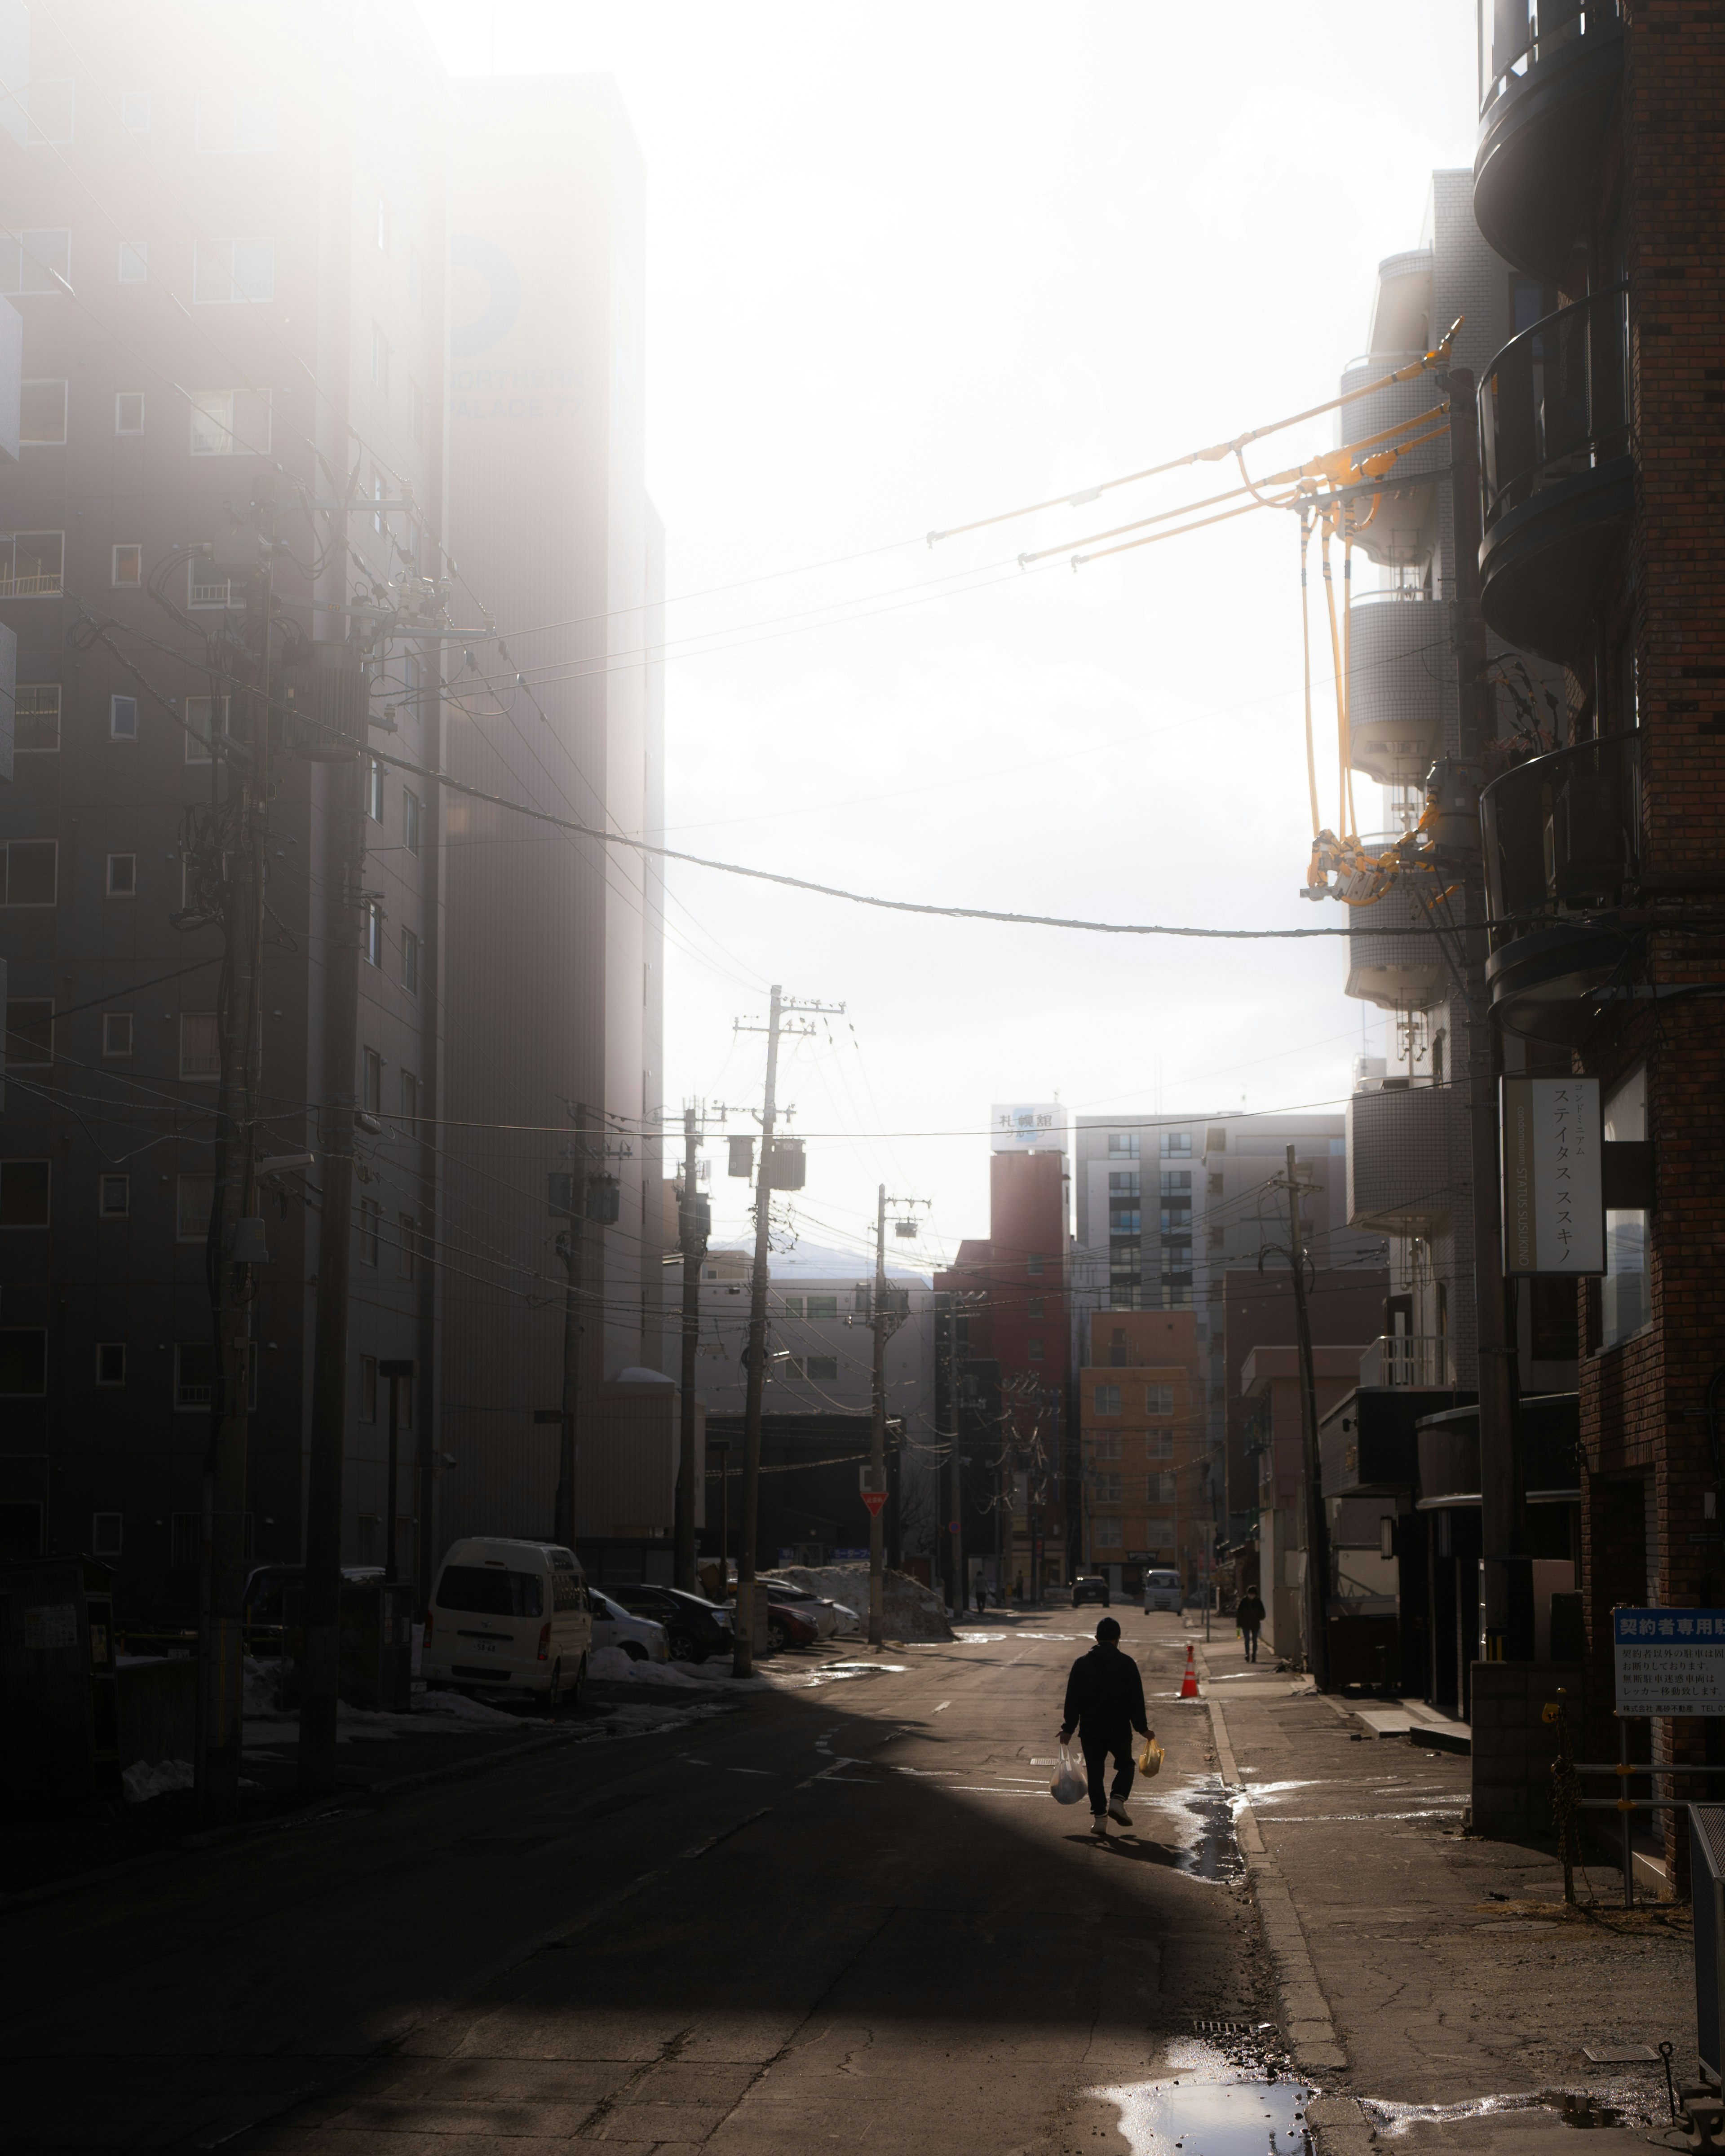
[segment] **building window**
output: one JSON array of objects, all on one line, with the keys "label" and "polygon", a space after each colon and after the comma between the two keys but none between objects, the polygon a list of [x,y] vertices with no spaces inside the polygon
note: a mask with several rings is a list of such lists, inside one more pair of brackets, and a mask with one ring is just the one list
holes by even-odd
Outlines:
[{"label": "building window", "polygon": [[366,1113],[376,1116],[381,1115],[383,1060],[378,1051],[367,1046],[362,1048],[362,1108]]},{"label": "building window", "polygon": [[416,1133],[418,1114],[418,1085],[416,1075],[403,1069],[399,1076],[399,1112],[403,1127],[410,1133]]},{"label": "building window", "polygon": [[182,1080],[205,1082],[216,1081],[220,1076],[220,1044],[217,1015],[213,1013],[184,1013],[179,1021],[179,1075]]},{"label": "building window", "polygon": [[404,788],[403,794],[403,844],[409,853],[417,855],[420,850],[420,819],[421,806],[418,797]]},{"label": "building window", "polygon": [[129,435],[141,434],[144,430],[145,401],[144,392],[116,392],[115,403],[115,430],[117,434]]},{"label": "building window", "polygon": [[362,1199],[359,1209],[360,1259],[363,1265],[374,1268],[379,1265],[381,1235],[381,1209],[376,1200]]},{"label": "building window", "polygon": [[1122,1389],[1118,1384],[1098,1383],[1093,1389],[1094,1412],[1098,1414],[1119,1414],[1122,1411]]},{"label": "building window", "polygon": [[1160,1134],[1159,1148],[1161,1157],[1164,1158],[1191,1158],[1193,1152],[1193,1142],[1191,1132],[1165,1132]]},{"label": "building window", "polygon": [[101,1055],[106,1060],[130,1058],[133,1053],[134,1028],[133,1014],[129,1013],[105,1013],[101,1021]]},{"label": "building window", "polygon": [[[188,763],[208,763],[213,760],[213,731],[217,716],[213,699],[208,696],[187,696],[184,706],[185,724],[185,761]],[[219,721],[223,733],[228,732],[230,700],[224,696],[220,699]]]},{"label": "building window", "polygon": [[801,1296],[788,1296],[783,1299],[783,1309],[786,1316],[802,1317],[803,1309],[803,1300]]},{"label": "building window", "polygon": [[0,1160],[0,1228],[44,1229],[49,1224],[50,1166],[47,1160]]},{"label": "building window", "polygon": [[235,305],[271,300],[274,297],[275,250],[273,240],[263,237],[198,241],[194,256],[193,300],[199,305]]},{"label": "building window", "polygon": [[126,1349],[124,1342],[107,1342],[96,1344],[95,1383],[100,1387],[120,1387],[126,1383]]},{"label": "building window", "polygon": [[836,1319],[838,1316],[838,1296],[834,1295],[808,1296],[805,1306],[807,1317],[811,1319]]},{"label": "building window", "polygon": [[13,296],[58,293],[69,285],[70,228],[34,228],[18,234],[0,231],[0,294]]},{"label": "building window", "polygon": [[14,716],[14,753],[58,753],[61,745],[61,685],[57,683],[19,685],[17,690]]},{"label": "building window", "polygon": [[209,1342],[177,1343],[174,1351],[174,1409],[180,1413],[208,1409],[214,1402],[216,1373],[214,1352]]},{"label": "building window", "polygon": [[20,532],[0,538],[0,598],[56,598],[62,594],[64,581],[64,532],[59,531]]},{"label": "building window", "polygon": [[106,894],[110,898],[121,897],[129,898],[136,896],[136,856],[133,854],[110,854],[106,860]]},{"label": "building window", "polygon": [[57,841],[14,841],[0,847],[0,905],[18,907],[51,907],[57,900]]},{"label": "building window", "polygon": [[0,1397],[41,1397],[46,1394],[46,1328],[0,1328]]},{"label": "building window", "polygon": [[1163,1552],[1173,1551],[1176,1543],[1176,1520],[1171,1517],[1161,1517],[1147,1519],[1145,1528],[1146,1543],[1148,1548]]},{"label": "building window", "polygon": [[411,930],[403,929],[402,935],[401,978],[403,987],[409,993],[417,993],[418,985],[419,941]]},{"label": "building window", "polygon": [[402,1279],[412,1281],[416,1276],[417,1224],[413,1216],[403,1213],[398,1220],[398,1273]]},{"label": "building window", "polygon": [[811,1356],[807,1358],[807,1377],[812,1383],[836,1383],[839,1376],[839,1366],[837,1358]]},{"label": "building window", "polygon": [[1173,1387],[1171,1383],[1153,1383],[1145,1385],[1145,1409],[1147,1414],[1153,1416],[1172,1416],[1174,1412]]},{"label": "building window", "polygon": [[381,967],[382,959],[383,915],[381,902],[373,899],[365,901],[365,912],[363,924],[363,954],[367,963],[375,967]]},{"label": "building window", "polygon": [[105,1219],[125,1219],[129,1216],[130,1178],[126,1173],[104,1173],[99,1177],[99,1216]]},{"label": "building window", "polygon": [[425,398],[423,392],[415,382],[410,385],[410,395],[412,421],[412,438],[416,446],[424,447],[425,436]]},{"label": "building window", "polygon": [[1030,1336],[1027,1338],[1026,1348],[1027,1360],[1038,1361],[1044,1359],[1044,1341],[1041,1336]]},{"label": "building window", "polygon": [[116,1512],[93,1513],[91,1552],[97,1558],[116,1558],[121,1555],[123,1545],[123,1515]]},{"label": "building window", "polygon": [[110,738],[116,740],[136,740],[138,732],[138,702],[135,696],[116,695],[110,696]]},{"label": "building window", "polygon": [[1141,1176],[1137,1170],[1111,1171],[1108,1177],[1108,1188],[1111,1199],[1137,1201],[1141,1194]]},{"label": "building window", "polygon": [[372,820],[381,824],[384,817],[384,766],[375,757],[368,757],[365,786],[366,814]]},{"label": "building window", "polygon": [[1160,1177],[1160,1194],[1163,1199],[1187,1198],[1193,1189],[1192,1171],[1188,1170],[1162,1171]]},{"label": "building window", "polygon": [[1110,1157],[1138,1158],[1141,1152],[1141,1137],[1137,1132],[1111,1132],[1108,1137],[1107,1152]]},{"label": "building window", "polygon": [[1177,1477],[1172,1471],[1158,1471],[1149,1475],[1147,1479],[1147,1502],[1153,1506],[1173,1506],[1177,1501]]},{"label": "building window", "polygon": [[123,240],[118,245],[118,281],[123,284],[141,285],[147,282],[148,243],[143,239]]},{"label": "building window", "polygon": [[1122,1458],[1122,1439],[1119,1432],[1102,1432],[1090,1436],[1087,1441],[1090,1455],[1095,1460],[1115,1460]]},{"label": "building window", "polygon": [[387,395],[389,385],[390,346],[382,330],[374,324],[372,331],[371,358],[372,377],[373,383]]},{"label": "building window", "polygon": [[1193,1209],[1190,1203],[1175,1202],[1164,1204],[1160,1209],[1160,1230],[1165,1237],[1171,1233],[1189,1233],[1192,1223]]},{"label": "building window", "polygon": [[1111,1235],[1123,1235],[1135,1236],[1140,1234],[1142,1221],[1141,1209],[1136,1206],[1111,1204],[1109,1210],[1109,1228]]},{"label": "building window", "polygon": [[362,1354],[359,1358],[359,1419],[374,1423],[377,1418],[378,1379],[377,1358]]},{"label": "building window", "polygon": [[[1609,1209],[1606,1214],[1606,1273],[1601,1283],[1601,1348],[1609,1348],[1638,1332],[1651,1318],[1651,1271],[1647,1211]],[[1607,1142],[1645,1142],[1646,1136],[1646,1077],[1644,1065],[1620,1083],[1604,1101],[1604,1134]]]},{"label": "building window", "polygon": [[206,1174],[181,1174],[177,1179],[176,1210],[176,1240],[201,1243],[207,1240],[214,1199],[214,1178]]},{"label": "building window", "polygon": [[254,154],[270,151],[275,144],[275,108],[273,98],[254,95],[239,95],[225,90],[200,93],[197,101],[194,142],[197,151],[205,154],[235,153]]},{"label": "building window", "polygon": [[51,998],[9,998],[6,1004],[5,1065],[12,1069],[49,1067],[53,1062],[53,1028],[54,1006]]},{"label": "building window", "polygon": [[122,93],[121,102],[121,125],[126,131],[136,133],[148,132],[151,121],[151,99],[148,93],[133,90]]},{"label": "building window", "polygon": [[1148,1431],[1146,1435],[1146,1455],[1153,1458],[1173,1458],[1175,1435],[1170,1428]]},{"label": "building window", "polygon": [[1041,1276],[1044,1271],[1044,1254],[1040,1251],[1031,1251],[1027,1255],[1026,1267],[1028,1276],[1033,1277]]},{"label": "building window", "polygon": [[68,382],[62,379],[26,380],[20,385],[19,438],[21,446],[63,445],[67,439]]},{"label": "building window", "polygon": [[1116,1471],[1095,1471],[1092,1478],[1094,1499],[1098,1502],[1119,1503],[1122,1494],[1121,1473]]},{"label": "building window", "polygon": [[1091,1541],[1093,1548],[1098,1552],[1118,1552],[1123,1548],[1122,1523],[1118,1517],[1096,1517],[1092,1522]]},{"label": "building window", "polygon": [[193,456],[226,456],[269,454],[272,439],[272,407],[270,390],[249,388],[203,389],[191,393],[190,445]]},{"label": "building window", "polygon": [[1045,1316],[1044,1299],[1040,1297],[1028,1299],[1026,1313],[1028,1317],[1040,1320]]},{"label": "building window", "polygon": [[113,546],[111,552],[110,584],[114,588],[136,588],[141,585],[141,545],[133,542],[123,542]]}]

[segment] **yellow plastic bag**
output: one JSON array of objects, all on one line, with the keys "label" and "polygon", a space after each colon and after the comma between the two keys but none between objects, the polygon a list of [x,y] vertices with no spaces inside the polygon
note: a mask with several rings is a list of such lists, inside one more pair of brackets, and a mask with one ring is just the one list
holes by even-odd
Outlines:
[{"label": "yellow plastic bag", "polygon": [[1165,1755],[1163,1749],[1153,1736],[1146,1739],[1137,1763],[1140,1774],[1146,1779],[1153,1778],[1159,1772]]}]

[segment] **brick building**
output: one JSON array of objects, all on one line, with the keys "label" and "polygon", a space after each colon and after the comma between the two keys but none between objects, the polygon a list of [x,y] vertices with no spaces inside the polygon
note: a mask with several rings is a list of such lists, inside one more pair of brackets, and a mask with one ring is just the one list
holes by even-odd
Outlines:
[{"label": "brick building", "polygon": [[[1566,686],[1563,739],[1553,753],[1500,776],[1482,799],[1491,914],[1501,921],[1488,975],[1500,1024],[1601,1081],[1615,1188],[1607,1188],[1607,1275],[1580,1291],[1582,1573],[1592,1748],[1611,1740],[1613,1604],[1711,1604],[1725,1593],[1712,1382],[1725,1361],[1717,1322],[1725,1211],[1725,1133],[1717,1100],[1725,983],[1725,624],[1721,615],[1722,309],[1713,264],[1725,208],[1725,154],[1716,120],[1725,102],[1725,29],[1700,0],[1625,0],[1561,17],[1543,37],[1532,8],[1501,5],[1486,13],[1474,202],[1480,225],[1500,254],[1550,289],[1550,307],[1485,368],[1480,391],[1483,495],[1480,599],[1490,626],[1563,665]],[[1658,1721],[1650,1729],[1654,1758],[1700,1757],[1712,1723]],[[1681,1821],[1664,1830],[1681,1882]]]},{"label": "brick building", "polygon": [[1214,1525],[1208,1457],[1206,1380],[1194,1312],[1092,1312],[1076,1387],[1083,1464],[1081,1548],[1083,1569],[1106,1575],[1115,1594],[1138,1596],[1148,1567],[1176,1568],[1189,1589],[1205,1579],[1214,1553]]}]

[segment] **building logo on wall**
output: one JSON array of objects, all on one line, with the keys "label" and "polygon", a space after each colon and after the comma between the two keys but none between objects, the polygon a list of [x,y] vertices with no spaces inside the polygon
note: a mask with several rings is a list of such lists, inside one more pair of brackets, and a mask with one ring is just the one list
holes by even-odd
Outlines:
[{"label": "building logo on wall", "polygon": [[1067,1151],[1066,1111],[1059,1101],[1050,1103],[994,1104],[990,1110],[991,1150],[998,1152]]}]

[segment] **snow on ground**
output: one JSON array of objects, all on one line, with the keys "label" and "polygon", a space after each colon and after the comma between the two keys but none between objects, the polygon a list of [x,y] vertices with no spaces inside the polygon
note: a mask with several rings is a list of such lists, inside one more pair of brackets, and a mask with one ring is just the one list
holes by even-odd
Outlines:
[{"label": "snow on ground", "polygon": [[161,1794],[192,1789],[195,1774],[191,1762],[171,1758],[153,1765],[140,1760],[123,1772],[121,1778],[126,1802],[139,1804]]}]

